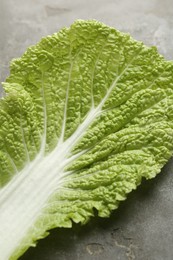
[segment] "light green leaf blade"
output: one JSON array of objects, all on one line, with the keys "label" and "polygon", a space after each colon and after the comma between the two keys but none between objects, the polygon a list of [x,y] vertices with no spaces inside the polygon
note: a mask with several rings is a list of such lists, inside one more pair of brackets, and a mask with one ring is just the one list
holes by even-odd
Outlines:
[{"label": "light green leaf blade", "polygon": [[17,259],[31,246],[35,246],[37,240],[48,235],[48,230],[57,227],[71,227],[73,222],[85,224],[94,214],[93,209],[97,209],[99,217],[108,217],[111,211],[117,208],[120,202],[126,198],[127,194],[140,184],[143,177],[148,179],[154,177],[172,155],[173,141],[173,63],[164,59],[154,47],[147,47],[142,43],[136,41],[127,35],[96,21],[84,21],[78,20],[68,28],[64,28],[60,32],[42,39],[40,43],[28,49],[22,57],[13,61],[11,65],[11,73],[4,84],[6,95],[0,102],[0,230],[0,260],[12,260]]}]

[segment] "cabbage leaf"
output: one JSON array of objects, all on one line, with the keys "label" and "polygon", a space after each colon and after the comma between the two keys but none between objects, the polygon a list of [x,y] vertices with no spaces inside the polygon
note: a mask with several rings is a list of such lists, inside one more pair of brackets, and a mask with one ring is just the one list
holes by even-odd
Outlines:
[{"label": "cabbage leaf", "polygon": [[130,36],[94,20],[88,21],[78,20],[72,24],[70,28],[64,28],[59,32],[42,39],[38,44],[27,49],[22,57],[12,61],[10,75],[3,84],[6,94],[0,101],[0,260],[16,260],[31,246],[35,246],[38,240],[48,235],[48,230],[58,227],[71,227],[73,222],[85,224],[94,214],[94,208],[100,217],[108,217],[111,213],[127,195],[141,183],[142,178],[150,179],[156,176],[172,154],[173,150],[173,62],[165,60],[157,51],[156,47],[147,47],[142,43],[135,40]]}]

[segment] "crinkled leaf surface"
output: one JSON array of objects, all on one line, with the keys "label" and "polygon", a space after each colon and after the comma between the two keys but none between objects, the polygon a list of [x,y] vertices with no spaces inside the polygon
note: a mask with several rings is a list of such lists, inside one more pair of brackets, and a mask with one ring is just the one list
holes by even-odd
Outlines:
[{"label": "crinkled leaf surface", "polygon": [[86,223],[93,214],[93,208],[97,209],[99,216],[104,217],[109,216],[110,212],[118,207],[119,202],[125,199],[128,193],[139,185],[143,177],[148,178],[154,177],[172,155],[173,145],[173,63],[160,56],[155,47],[149,48],[127,35],[96,21],[82,21],[78,20],[69,28],[64,28],[60,32],[42,39],[40,43],[28,49],[22,58],[14,60],[11,65],[11,73],[4,85],[6,95],[0,102],[0,260],[14,260],[24,253],[30,246],[34,246],[37,240],[48,235],[48,230],[57,227],[71,227],[72,221]]}]

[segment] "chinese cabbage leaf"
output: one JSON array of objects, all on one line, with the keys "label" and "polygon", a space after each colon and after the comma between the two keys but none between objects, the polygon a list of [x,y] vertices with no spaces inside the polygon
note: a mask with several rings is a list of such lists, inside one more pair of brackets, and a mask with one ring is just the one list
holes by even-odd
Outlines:
[{"label": "chinese cabbage leaf", "polygon": [[16,260],[31,246],[35,246],[37,240],[43,238],[48,235],[48,230],[57,227],[72,227],[72,222],[85,224],[94,214],[94,208],[100,217],[108,217],[111,211],[117,208],[120,201],[124,200],[128,194],[140,184],[143,177],[147,179],[152,178],[158,173],[171,156],[173,151],[173,62],[165,60],[157,51],[156,47],[147,47],[142,43],[133,39],[127,34],[122,33],[99,22],[78,20],[68,28],[64,28],[59,32],[42,39],[38,44],[27,49],[22,57],[11,62],[11,74],[3,84],[6,94],[0,101],[0,260]]}]

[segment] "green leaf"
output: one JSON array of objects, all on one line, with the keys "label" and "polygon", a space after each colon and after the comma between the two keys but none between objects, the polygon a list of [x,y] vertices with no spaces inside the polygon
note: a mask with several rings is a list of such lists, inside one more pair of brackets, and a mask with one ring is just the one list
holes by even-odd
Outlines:
[{"label": "green leaf", "polygon": [[64,28],[60,32],[44,38],[36,45],[29,48],[21,58],[14,60],[11,64],[11,73],[4,84],[6,95],[0,102],[0,260],[16,260],[31,246],[35,246],[37,240],[48,235],[48,230],[57,227],[72,227],[72,222],[85,224],[94,214],[94,209],[98,210],[98,215],[102,217],[108,217],[112,211],[118,207],[120,201],[124,200],[128,194],[140,184],[143,177],[147,179],[152,178],[156,175],[171,156],[173,149],[173,62],[165,60],[157,51],[155,47],[148,47],[125,34],[96,21],[86,21],[78,20],[68,28]]}]

